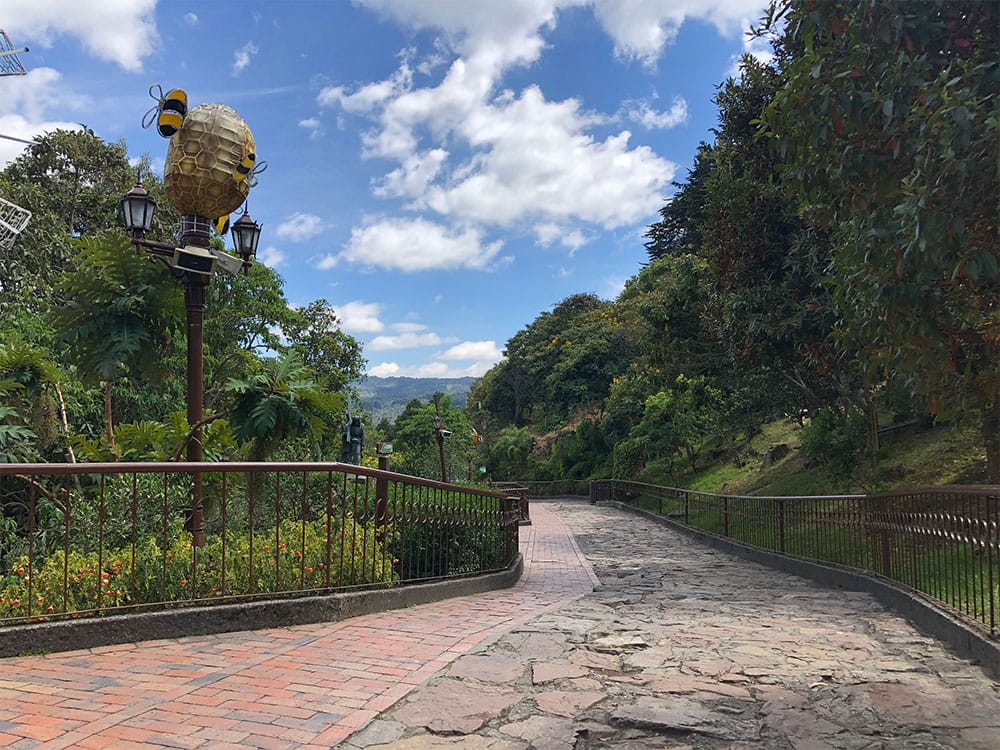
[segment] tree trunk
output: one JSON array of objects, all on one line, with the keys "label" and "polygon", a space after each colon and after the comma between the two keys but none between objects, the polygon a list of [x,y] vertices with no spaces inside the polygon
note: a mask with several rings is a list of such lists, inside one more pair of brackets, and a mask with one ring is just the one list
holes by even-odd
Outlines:
[{"label": "tree trunk", "polygon": [[65,401],[60,387],[58,383],[54,383],[53,386],[58,398],[60,419],[63,429],[66,442],[67,450],[71,463],[76,463],[76,459],[69,434],[69,428]]},{"label": "tree trunk", "polygon": [[105,420],[106,432],[110,449],[114,449],[115,445],[113,430],[112,407],[112,387],[110,381],[105,381],[104,386],[104,400]]},{"label": "tree trunk", "polygon": [[982,429],[987,459],[989,482],[993,484],[1000,484],[1000,401],[995,400],[991,403],[983,406],[982,413]]}]

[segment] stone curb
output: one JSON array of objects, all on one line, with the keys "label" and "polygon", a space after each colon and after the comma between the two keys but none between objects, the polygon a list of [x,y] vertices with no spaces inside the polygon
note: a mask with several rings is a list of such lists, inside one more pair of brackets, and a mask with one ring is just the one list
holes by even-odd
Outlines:
[{"label": "stone curb", "polygon": [[994,679],[1000,680],[1000,643],[973,629],[931,603],[908,592],[888,580],[827,564],[818,563],[750,547],[729,539],[685,526],[665,517],[615,501],[601,502],[642,516],[673,529],[712,547],[791,574],[810,579],[825,586],[869,593],[887,607],[899,614],[924,633],[939,640],[960,656],[976,663]]},{"label": "stone curb", "polygon": [[507,569],[496,573],[391,588],[272,600],[182,608],[166,611],[148,612],[0,627],[0,658],[33,653],[44,653],[84,649],[144,641],[337,621],[363,615],[512,587],[523,573],[523,557],[519,554]]}]

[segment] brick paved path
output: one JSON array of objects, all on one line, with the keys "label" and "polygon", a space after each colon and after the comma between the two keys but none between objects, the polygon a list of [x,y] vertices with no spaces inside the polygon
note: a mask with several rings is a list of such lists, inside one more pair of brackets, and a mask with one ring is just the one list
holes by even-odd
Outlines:
[{"label": "brick paved path", "polygon": [[[453,747],[468,750],[587,750],[591,748],[725,750],[996,750],[1000,744],[1000,686],[860,593],[831,591],[699,545],[667,528],[610,508],[577,503],[539,503],[532,507],[533,527],[521,527],[525,574],[512,589],[326,624],[144,643],[54,655],[0,660],[0,748],[320,748],[418,750]],[[597,571],[583,558],[568,525]]]},{"label": "brick paved path", "polygon": [[331,623],[148,642],[42,656],[0,659],[0,748],[124,748],[158,746],[180,748],[331,748],[458,657],[475,646],[553,608],[563,605],[592,590],[597,580],[570,533],[555,515],[540,508],[531,526],[521,527],[521,549],[525,559],[524,574],[514,588]]}]

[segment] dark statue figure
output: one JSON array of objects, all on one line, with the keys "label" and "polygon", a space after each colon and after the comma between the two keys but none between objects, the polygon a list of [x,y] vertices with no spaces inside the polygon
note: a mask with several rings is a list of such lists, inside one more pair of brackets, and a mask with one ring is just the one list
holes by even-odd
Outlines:
[{"label": "dark statue figure", "polygon": [[360,417],[356,416],[352,417],[348,416],[348,422],[344,427],[342,435],[342,448],[341,461],[344,463],[350,463],[356,465],[361,465],[362,455],[365,437],[365,428]]}]

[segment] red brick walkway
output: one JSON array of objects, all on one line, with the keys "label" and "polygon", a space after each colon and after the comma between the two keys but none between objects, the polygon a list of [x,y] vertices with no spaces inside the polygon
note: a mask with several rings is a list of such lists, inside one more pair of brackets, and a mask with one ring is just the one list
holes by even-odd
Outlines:
[{"label": "red brick walkway", "polygon": [[521,527],[521,548],[525,561],[524,575],[514,588],[331,623],[148,642],[35,657],[0,659],[0,748],[123,748],[159,746],[173,748],[331,748],[459,656],[515,626],[591,591],[597,579],[566,527],[542,505],[532,507],[532,526]]}]

